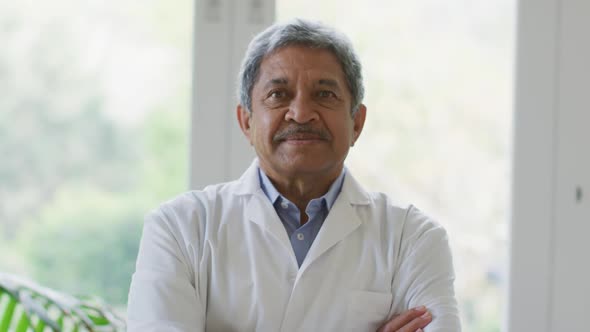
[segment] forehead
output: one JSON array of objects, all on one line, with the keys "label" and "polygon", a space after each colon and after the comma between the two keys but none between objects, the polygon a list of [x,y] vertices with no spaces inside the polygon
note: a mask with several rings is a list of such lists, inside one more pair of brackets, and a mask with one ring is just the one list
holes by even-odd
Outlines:
[{"label": "forehead", "polygon": [[288,46],[279,49],[269,54],[263,58],[260,67],[258,82],[263,82],[275,79],[285,79],[288,81],[301,78],[308,78],[316,80],[323,79],[328,79],[335,80],[339,83],[345,85],[345,76],[340,61],[331,51],[324,49],[311,48],[303,46]]}]

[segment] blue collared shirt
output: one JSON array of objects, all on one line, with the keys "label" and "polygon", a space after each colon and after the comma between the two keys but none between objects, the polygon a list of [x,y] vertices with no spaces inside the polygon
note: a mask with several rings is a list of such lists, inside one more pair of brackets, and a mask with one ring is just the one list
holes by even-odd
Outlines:
[{"label": "blue collared shirt", "polygon": [[299,267],[301,265],[329,212],[341,190],[345,174],[345,168],[323,196],[311,200],[308,204],[305,211],[308,217],[308,221],[303,225],[300,224],[300,211],[297,206],[279,193],[265,173],[259,167],[260,186],[273,205],[286,230],[296,257]]}]

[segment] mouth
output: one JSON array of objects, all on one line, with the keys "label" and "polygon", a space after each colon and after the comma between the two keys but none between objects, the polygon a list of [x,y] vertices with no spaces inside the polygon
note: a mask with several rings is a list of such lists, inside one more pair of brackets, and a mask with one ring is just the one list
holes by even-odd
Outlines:
[{"label": "mouth", "polygon": [[316,144],[324,142],[325,141],[317,138],[310,139],[312,138],[304,139],[296,138],[298,139],[287,139],[282,142],[292,145],[307,145]]},{"label": "mouth", "polygon": [[278,141],[281,143],[285,143],[291,145],[295,145],[299,146],[304,145],[309,145],[321,143],[326,141],[326,139],[319,135],[314,134],[302,133],[293,134],[283,138]]},{"label": "mouth", "polygon": [[282,140],[286,141],[298,141],[317,140],[325,140],[322,136],[314,134],[295,134],[287,136]]},{"label": "mouth", "polygon": [[295,127],[287,128],[276,135],[273,140],[278,143],[285,143],[297,145],[310,144],[318,143],[327,141],[331,138],[329,134],[326,130],[308,128],[301,126],[303,127]]}]

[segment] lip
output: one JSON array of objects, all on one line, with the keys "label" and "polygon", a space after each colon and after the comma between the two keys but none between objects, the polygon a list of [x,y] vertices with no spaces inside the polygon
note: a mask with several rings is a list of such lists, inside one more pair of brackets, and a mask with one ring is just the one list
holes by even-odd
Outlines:
[{"label": "lip", "polygon": [[293,134],[286,137],[286,140],[322,140],[322,137],[318,135],[314,134],[304,133],[299,133],[297,134]]},{"label": "lip", "polygon": [[315,144],[323,142],[323,140],[319,139],[288,139],[284,140],[284,144],[285,143],[293,145],[306,145]]},{"label": "lip", "polygon": [[297,145],[303,145],[319,143],[324,141],[324,139],[316,135],[304,134],[296,134],[288,137],[283,140],[283,142],[290,144]]}]

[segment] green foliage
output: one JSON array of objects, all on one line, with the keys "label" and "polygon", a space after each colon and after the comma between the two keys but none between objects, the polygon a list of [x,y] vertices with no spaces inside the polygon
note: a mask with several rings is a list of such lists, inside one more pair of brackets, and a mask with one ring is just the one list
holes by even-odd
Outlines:
[{"label": "green foliage", "polygon": [[16,332],[39,331],[61,331],[65,332],[78,331],[122,331],[125,327],[125,321],[120,317],[101,300],[97,298],[76,298],[61,292],[43,287],[27,279],[13,275],[0,273],[0,332]]},{"label": "green foliage", "polygon": [[145,149],[143,159],[141,174],[141,191],[151,196],[151,205],[155,205],[164,200],[176,195],[187,187],[188,179],[188,156],[189,152],[188,141],[189,132],[188,123],[188,112],[171,112],[159,111],[151,113],[147,116],[141,131]]},{"label": "green foliage", "polygon": [[2,236],[4,241],[14,235],[24,220],[34,217],[56,190],[72,181],[85,181],[91,186],[103,186],[118,190],[127,190],[132,183],[133,177],[123,173],[122,169],[129,171],[137,154],[130,142],[128,134],[104,114],[105,92],[101,86],[98,73],[87,72],[84,67],[72,22],[58,17],[49,15],[35,24],[29,24],[30,15],[25,7],[3,2],[0,8],[0,38],[3,42],[3,51],[0,57],[0,87],[4,98],[0,98],[0,155],[5,157],[0,164],[0,220],[7,226]]},{"label": "green foliage", "polygon": [[50,3],[36,3],[33,11],[28,2],[0,2],[0,39],[4,43],[0,56],[0,155],[4,156],[0,165],[0,270],[29,275],[44,284],[73,293],[98,295],[117,305],[125,304],[137,252],[143,215],[162,201],[186,189],[188,165],[188,119],[189,115],[191,22],[190,0],[173,3],[160,0],[118,3],[110,2],[84,3],[73,0],[57,0]]},{"label": "green foliage", "polygon": [[127,195],[117,195],[106,192],[75,190],[63,192],[57,196],[56,200],[43,211],[40,218],[29,226],[22,234],[18,247],[29,263],[34,276],[52,288],[61,289],[74,294],[92,294],[99,295],[114,304],[126,304],[128,287],[134,267],[141,229],[141,221],[145,209]]},{"label": "green foliage", "polygon": [[109,186],[100,186],[89,177],[69,178],[68,186],[61,186],[44,204],[37,217],[30,220],[21,232],[16,249],[28,264],[30,273],[37,279],[52,287],[77,294],[97,294],[114,304],[125,305],[137,253],[143,215],[161,201],[179,193],[186,187],[188,163],[186,158],[188,149],[186,124],[179,112],[154,112],[147,117],[139,137],[144,149],[141,154],[140,171],[122,170],[118,177],[137,177],[141,180],[133,192],[110,190]]}]

